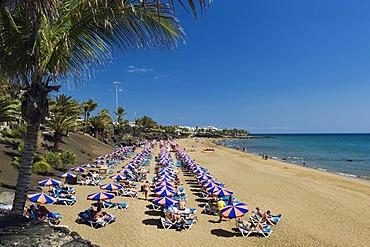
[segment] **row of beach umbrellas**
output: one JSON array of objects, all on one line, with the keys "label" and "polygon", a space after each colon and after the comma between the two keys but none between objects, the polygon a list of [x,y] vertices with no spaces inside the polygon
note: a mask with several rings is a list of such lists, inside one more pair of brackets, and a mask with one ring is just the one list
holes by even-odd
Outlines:
[{"label": "row of beach umbrellas", "polygon": [[[214,179],[211,174],[208,173],[206,169],[200,166],[188,155],[182,150],[178,150],[178,157],[182,159],[186,167],[194,174],[195,174],[201,186],[211,194],[212,196],[216,197],[233,196],[233,191],[225,189],[223,185]],[[221,213],[222,217],[227,218],[236,218],[243,217],[248,211],[248,207],[245,203],[239,202],[237,203],[233,203],[221,209]]]}]

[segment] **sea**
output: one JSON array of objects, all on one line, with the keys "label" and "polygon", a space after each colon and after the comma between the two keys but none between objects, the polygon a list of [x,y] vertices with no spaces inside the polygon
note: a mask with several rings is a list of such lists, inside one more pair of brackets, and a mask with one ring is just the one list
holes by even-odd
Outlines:
[{"label": "sea", "polygon": [[270,158],[302,166],[305,162],[305,166],[328,172],[336,173],[343,176],[354,177],[370,180],[370,134],[359,134],[354,134],[265,134],[251,135],[253,139],[244,139],[222,140],[217,144],[241,150],[246,149],[247,152],[260,156],[264,154]]}]

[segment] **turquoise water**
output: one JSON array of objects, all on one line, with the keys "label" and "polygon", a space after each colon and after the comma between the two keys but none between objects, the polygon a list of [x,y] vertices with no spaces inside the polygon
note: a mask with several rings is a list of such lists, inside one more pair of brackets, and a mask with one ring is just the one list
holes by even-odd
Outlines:
[{"label": "turquoise water", "polygon": [[248,152],[261,156],[264,152],[271,158],[289,162],[299,165],[303,164],[304,159],[306,163],[306,166],[347,176],[360,177],[370,179],[370,134],[267,134],[258,136],[267,136],[273,138],[246,139],[240,140],[225,140],[220,144],[233,148],[246,148]]}]

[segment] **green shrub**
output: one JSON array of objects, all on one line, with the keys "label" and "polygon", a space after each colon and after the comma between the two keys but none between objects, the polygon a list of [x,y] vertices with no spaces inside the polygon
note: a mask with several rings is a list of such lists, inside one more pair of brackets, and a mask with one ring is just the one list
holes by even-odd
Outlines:
[{"label": "green shrub", "polygon": [[62,168],[63,164],[62,163],[61,154],[57,152],[46,152],[44,156],[45,156],[45,160],[54,168],[58,169]]},{"label": "green shrub", "polygon": [[14,138],[18,138],[23,140],[25,137],[27,128],[27,124],[25,124],[15,127],[14,126],[11,130],[11,136]]},{"label": "green shrub", "polygon": [[69,164],[74,164],[76,161],[77,155],[69,151],[64,151],[60,153],[61,160],[62,164],[62,168],[65,169],[66,165]]}]

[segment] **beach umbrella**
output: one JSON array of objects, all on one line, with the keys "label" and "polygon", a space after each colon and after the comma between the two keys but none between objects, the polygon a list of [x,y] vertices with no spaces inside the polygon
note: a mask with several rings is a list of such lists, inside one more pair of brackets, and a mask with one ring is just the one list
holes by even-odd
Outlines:
[{"label": "beach umbrella", "polygon": [[174,193],[170,190],[165,188],[161,190],[156,192],[155,193],[156,196],[164,197],[165,196],[172,196]]},{"label": "beach umbrella", "polygon": [[155,181],[159,182],[168,181],[169,182],[173,182],[174,180],[174,178],[162,177],[160,177]]},{"label": "beach umbrella", "polygon": [[118,174],[116,175],[111,176],[108,178],[114,179],[119,181],[120,180],[126,180],[126,177],[120,174]]},{"label": "beach umbrella", "polygon": [[93,161],[98,165],[101,164],[105,164],[105,161],[103,160],[97,160]]},{"label": "beach umbrella", "polygon": [[77,175],[67,172],[66,173],[60,174],[59,173],[58,177],[67,178],[73,178],[77,177]]},{"label": "beach umbrella", "polygon": [[204,188],[210,188],[216,186],[218,186],[218,184],[217,184],[212,181],[207,181],[209,182],[202,185]]},{"label": "beach umbrella", "polygon": [[152,202],[153,204],[161,206],[169,206],[177,204],[177,201],[174,200],[170,198],[166,197],[159,197],[161,198],[154,199]]},{"label": "beach umbrella", "polygon": [[234,203],[232,204],[227,206],[222,209],[221,208],[221,213],[222,217],[227,218],[238,218],[244,216],[248,211],[248,207],[246,204],[242,203]]},{"label": "beach umbrella", "polygon": [[123,170],[118,170],[117,173],[124,174],[132,174],[132,172],[131,171],[126,169],[121,169]]},{"label": "beach umbrella", "polygon": [[208,174],[202,173],[204,174],[202,174],[198,176],[197,177],[198,180],[200,181],[204,180],[208,180],[208,179],[212,178],[212,176]]},{"label": "beach umbrella", "polygon": [[62,182],[61,181],[49,178],[50,179],[46,179],[38,182],[39,185],[42,186],[53,186],[58,185]]},{"label": "beach umbrella", "polygon": [[229,190],[227,190],[221,187],[220,186],[218,191],[217,189],[213,194],[212,192],[212,196],[222,197],[225,196],[229,196],[233,194],[233,192]]},{"label": "beach umbrella", "polygon": [[108,183],[109,184],[104,184],[99,187],[102,189],[103,189],[111,191],[117,190],[122,188],[122,186],[118,184]]},{"label": "beach umbrella", "polygon": [[42,192],[40,193],[31,193],[27,195],[27,198],[32,202],[36,203],[49,204],[53,204],[57,199],[53,196],[46,194]]},{"label": "beach umbrella", "polygon": [[87,169],[80,166],[72,168],[71,167],[71,171],[79,172],[83,172],[87,171]]},{"label": "beach umbrella", "polygon": [[174,188],[172,186],[168,186],[164,185],[163,186],[159,186],[155,188],[155,192],[158,192],[166,189],[167,190],[172,191],[170,192],[174,192]]},{"label": "beach umbrella", "polygon": [[170,187],[174,186],[174,183],[169,181],[160,181],[162,182],[157,182],[155,185],[156,187],[161,186],[172,186]]},{"label": "beach umbrella", "polygon": [[85,164],[80,167],[87,168],[96,168],[96,165],[90,164]]},{"label": "beach umbrella", "polygon": [[167,175],[168,176],[173,176],[175,175],[171,172],[167,170],[162,170],[164,171],[157,172],[157,176]]},{"label": "beach umbrella", "polygon": [[221,189],[217,186],[215,186],[213,187],[207,188],[207,191],[211,194],[215,193],[218,189],[219,190]]},{"label": "beach umbrella", "polygon": [[99,192],[97,193],[89,194],[87,197],[88,200],[93,200],[98,201],[111,199],[115,197],[115,195],[111,193],[105,192]]},{"label": "beach umbrella", "polygon": [[121,168],[133,170],[134,169],[138,166],[137,165],[130,163],[132,164],[129,164],[125,166],[124,166]]}]

